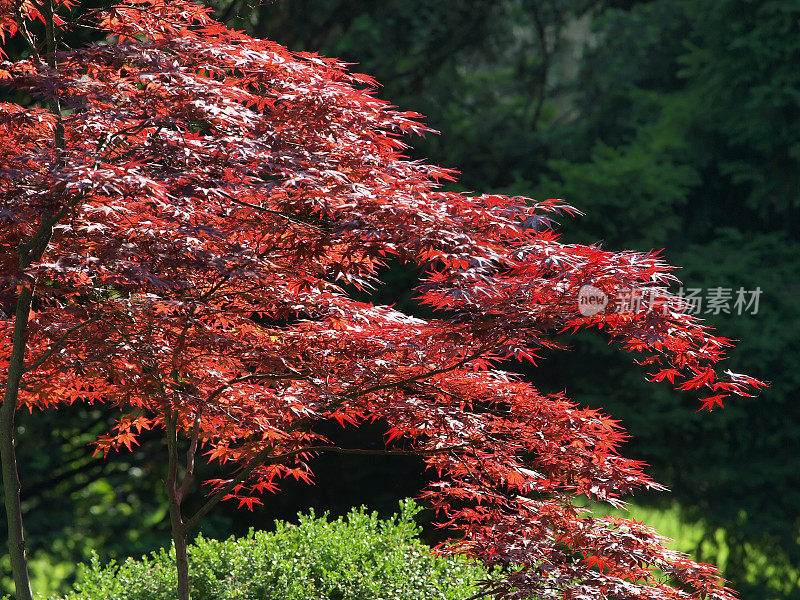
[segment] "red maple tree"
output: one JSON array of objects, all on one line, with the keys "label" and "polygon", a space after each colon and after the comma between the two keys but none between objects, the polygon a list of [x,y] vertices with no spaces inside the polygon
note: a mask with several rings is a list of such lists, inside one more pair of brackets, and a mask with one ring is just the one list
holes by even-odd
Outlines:
[{"label": "red maple tree", "polygon": [[[632,520],[593,517],[574,504],[579,495],[622,505],[621,497],[636,487],[658,488],[643,472],[641,464],[616,453],[623,434],[616,422],[596,410],[580,408],[563,396],[546,395],[496,365],[506,359],[534,360],[545,349],[559,349],[555,334],[596,326],[680,389],[707,389],[709,409],[727,394],[746,394],[763,384],[749,377],[714,370],[729,342],[706,329],[665,289],[675,278],[657,255],[563,243],[553,229],[552,216],[577,212],[561,201],[445,192],[439,182],[453,179],[453,171],[406,159],[401,135],[426,132],[413,113],[401,112],[374,96],[374,82],[333,59],[288,50],[213,22],[209,8],[183,1],[131,0],[102,11],[75,2],[1,1],[0,36],[20,36],[28,43],[28,58],[0,64],[0,82],[31,101],[0,105],[0,254],[2,306],[10,313],[0,321],[0,363],[5,394],[0,414],[0,445],[16,597],[30,599],[14,449],[14,411],[77,402],[104,402],[122,411],[115,429],[97,442],[100,451],[132,446],[142,429],[163,429],[168,449],[167,485],[181,599],[189,599],[187,535],[219,500],[232,499],[249,508],[287,476],[310,481],[309,461],[320,452],[368,452],[335,446],[316,429],[331,418],[352,426],[380,419],[388,424],[385,452],[420,454],[442,478],[423,493],[447,525],[463,533],[449,550],[466,552],[505,570],[484,589],[502,598],[733,598],[714,568],[667,549],[656,532]],[[419,266],[426,272],[418,299],[436,309],[437,318],[424,320],[350,298],[347,290],[371,288],[388,257]],[[208,500],[196,514],[184,515],[181,508],[201,449],[207,459],[231,464],[231,479],[211,481]],[[651,298],[645,309],[581,314],[578,294],[586,284],[612,298],[637,290]],[[75,49],[60,49],[61,34],[77,27],[101,32],[97,41]],[[179,458],[180,438],[188,440],[185,461]]]}]

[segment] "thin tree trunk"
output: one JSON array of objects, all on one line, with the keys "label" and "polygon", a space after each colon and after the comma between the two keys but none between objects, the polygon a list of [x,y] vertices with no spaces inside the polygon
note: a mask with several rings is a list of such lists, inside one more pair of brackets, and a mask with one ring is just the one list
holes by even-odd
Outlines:
[{"label": "thin tree trunk", "polygon": [[[15,429],[15,418],[21,381],[25,371],[25,355],[27,343],[28,323],[34,292],[34,282],[23,284],[17,298],[11,356],[9,362],[6,387],[0,412],[0,458],[4,491],[4,499],[8,528],[8,545],[16,600],[33,600],[28,568],[20,496],[21,484],[17,467]],[[50,241],[54,225],[63,214],[44,215],[40,225],[33,237],[18,248],[20,272],[42,257]],[[45,41],[48,54],[47,61],[52,68],[56,68],[55,53],[56,47],[53,0],[46,0],[42,8],[45,22]],[[54,145],[57,152],[57,164],[61,163],[61,154],[65,147],[64,129],[60,121],[60,102],[56,99],[51,104],[51,110],[59,119],[55,130]],[[32,53],[38,58],[35,46]]]},{"label": "thin tree trunk", "polygon": [[2,472],[5,507],[8,526],[8,547],[17,600],[33,600],[29,577],[20,498],[21,483],[18,474],[15,447],[15,419],[18,395],[21,379],[24,372],[24,357],[27,338],[27,325],[33,293],[31,288],[24,286],[17,300],[12,353],[9,362],[7,383],[2,405],[0,409],[0,461],[2,461]]},{"label": "thin tree trunk", "polygon": [[[12,348],[7,375],[7,382],[2,405],[0,409],[0,460],[2,468],[5,507],[8,526],[8,545],[17,600],[32,600],[32,595],[26,555],[20,496],[21,484],[17,468],[15,430],[15,418],[21,381],[25,371],[25,355],[27,343],[28,325],[34,292],[34,283],[23,284],[16,303]],[[41,258],[50,240],[55,219],[46,216],[33,238],[19,248],[19,260],[20,270],[25,269]]]},{"label": "thin tree trunk", "polygon": [[179,505],[174,513],[172,504],[170,502],[170,509],[172,525],[172,534],[175,553],[175,559],[177,578],[177,596],[178,600],[190,600],[189,575],[189,570],[187,548],[187,530],[180,517],[180,509]]},{"label": "thin tree trunk", "polygon": [[[165,482],[169,498],[169,507],[173,542],[175,553],[175,562],[177,577],[177,600],[190,600],[189,573],[187,546],[188,528],[182,519],[181,504],[184,491],[184,485],[178,485],[178,458],[177,417],[173,414],[166,419],[165,425],[169,458],[167,478]],[[191,477],[191,473],[187,473],[184,477]]]},{"label": "thin tree trunk", "polygon": [[[16,302],[15,318],[12,342],[12,350],[9,362],[6,387],[0,413],[0,460],[2,467],[5,506],[8,525],[8,545],[17,600],[32,600],[32,595],[26,555],[20,496],[21,484],[17,468],[15,430],[15,418],[21,381],[25,371],[25,356],[28,332],[28,324],[34,293],[34,282],[27,284],[23,283]],[[33,238],[27,243],[20,246],[18,254],[20,270],[24,270],[41,258],[49,243],[56,218],[46,216]]]},{"label": "thin tree trunk", "polygon": [[20,486],[15,455],[14,422],[14,411],[9,411],[2,408],[0,418],[0,450],[2,454],[2,471],[8,530],[8,546],[12,572],[15,588],[15,597],[19,600],[32,600],[32,593],[29,576],[20,500]]}]

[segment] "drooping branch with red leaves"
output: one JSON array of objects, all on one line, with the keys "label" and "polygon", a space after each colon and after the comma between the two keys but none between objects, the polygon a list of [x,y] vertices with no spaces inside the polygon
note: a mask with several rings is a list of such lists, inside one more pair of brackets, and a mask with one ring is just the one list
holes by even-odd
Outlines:
[{"label": "drooping branch with red leaves", "polygon": [[[635,461],[618,456],[623,433],[613,419],[558,396],[549,396],[497,367],[505,359],[535,360],[544,350],[559,349],[556,334],[596,327],[657,371],[650,376],[684,389],[708,390],[708,409],[729,394],[748,395],[763,384],[755,379],[715,369],[729,343],[704,327],[667,291],[672,269],[652,253],[610,252],[595,246],[562,243],[552,218],[578,212],[562,201],[448,192],[440,185],[455,173],[406,158],[401,135],[427,132],[414,113],[402,112],[375,97],[372,79],[348,72],[339,61],[299,52],[228,29],[210,18],[210,9],[184,1],[136,0],[101,11],[82,5],[0,1],[0,33],[30,39],[30,57],[0,64],[0,83],[34,99],[29,105],[0,104],[0,280],[3,407],[3,470],[10,527],[23,542],[21,523],[10,523],[19,489],[13,485],[13,411],[80,402],[101,402],[121,410],[116,428],[97,442],[100,453],[134,445],[141,430],[163,429],[168,449],[167,483],[181,599],[189,599],[187,534],[217,502],[231,498],[250,508],[288,476],[310,482],[312,458],[322,452],[368,452],[331,445],[316,426],[332,419],[351,426],[380,419],[388,424],[386,452],[420,454],[442,478],[423,494],[461,538],[453,548],[505,569],[484,591],[500,598],[733,598],[714,569],[668,550],[656,532],[634,521],[591,517],[574,504],[580,495],[621,505],[624,494],[638,487],[658,488]],[[418,298],[438,315],[428,321],[351,299],[348,290],[371,288],[389,258],[420,266],[426,274]],[[613,298],[635,289],[659,300],[654,309],[581,314],[578,298],[587,284]],[[231,466],[230,479],[210,481],[207,503],[193,516],[181,512],[199,456]],[[39,38],[56,40],[60,29],[89,23],[103,35],[97,42],[73,50],[40,49]],[[11,544],[18,598],[27,598],[24,545]],[[186,458],[179,457],[179,438],[188,439]]]}]

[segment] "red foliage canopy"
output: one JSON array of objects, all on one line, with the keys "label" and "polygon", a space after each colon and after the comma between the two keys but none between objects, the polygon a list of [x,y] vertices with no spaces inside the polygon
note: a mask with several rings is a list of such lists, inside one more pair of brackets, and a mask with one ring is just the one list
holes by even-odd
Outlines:
[{"label": "red foliage canopy", "polygon": [[[0,64],[0,82],[36,99],[30,106],[0,104],[0,267],[2,306],[11,313],[21,289],[34,289],[35,299],[27,326],[27,354],[19,404],[29,408],[81,401],[110,403],[124,412],[115,430],[98,442],[101,450],[133,445],[140,430],[172,425],[206,450],[209,459],[238,466],[238,478],[210,484],[250,507],[260,492],[276,490],[280,477],[310,478],[307,460],[329,444],[313,427],[328,418],[351,424],[380,419],[390,424],[386,443],[392,450],[421,453],[443,479],[424,493],[446,523],[465,533],[459,549],[510,569],[486,588],[505,598],[730,598],[715,569],[667,549],[656,532],[634,521],[592,517],[573,505],[578,494],[615,503],[634,487],[659,487],[643,474],[641,463],[621,457],[615,450],[624,435],[614,420],[559,396],[545,395],[495,366],[506,358],[534,359],[561,331],[597,327],[681,389],[704,389],[713,394],[706,406],[730,393],[744,394],[762,384],[752,378],[714,370],[729,341],[711,334],[664,289],[675,277],[657,255],[563,243],[552,228],[552,216],[577,212],[561,201],[445,192],[439,182],[453,179],[453,171],[406,159],[400,135],[426,132],[416,114],[399,111],[374,96],[371,78],[349,73],[341,63],[232,31],[209,18],[209,9],[185,1],[132,0],[93,15],[108,39],[60,53],[48,64],[37,57]],[[420,266],[426,272],[419,299],[437,309],[438,319],[423,320],[349,298],[347,289],[371,287],[387,256]],[[578,291],[588,283],[611,297],[642,289],[657,301],[644,310],[583,315],[578,309]],[[0,2],[0,33],[20,35],[18,23],[37,18],[33,4]],[[15,318],[2,316],[0,366],[9,364]]]}]

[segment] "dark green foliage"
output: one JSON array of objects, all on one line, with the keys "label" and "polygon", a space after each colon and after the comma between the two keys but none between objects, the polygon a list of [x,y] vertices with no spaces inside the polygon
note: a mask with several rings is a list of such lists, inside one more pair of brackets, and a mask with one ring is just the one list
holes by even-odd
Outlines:
[{"label": "dark green foliage", "polygon": [[800,72],[800,3],[790,0],[766,0],[758,2],[742,0],[723,1],[686,4],[686,10],[693,20],[693,34],[679,60],[683,67],[682,76],[691,82],[694,96],[703,115],[702,130],[719,137],[718,169],[721,176],[737,188],[750,208],[760,217],[760,225],[770,222],[776,224],[775,218],[789,218],[782,225],[797,234],[800,221]]},{"label": "dark green foliage", "polygon": [[556,61],[557,50],[571,43],[561,34],[570,19],[587,8],[592,2],[568,0],[409,0],[391,0],[380,2],[357,0],[280,0],[253,10],[247,1],[220,2],[222,11],[243,26],[249,26],[295,50],[316,51],[357,63],[357,69],[376,77],[382,86],[381,96],[404,108],[423,113],[428,124],[446,135],[410,141],[419,157],[463,171],[459,185],[469,189],[484,189],[505,185],[545,156],[540,139],[534,133],[542,116],[543,104],[554,83],[554,75],[576,68],[570,60]]},{"label": "dark green foliage", "polygon": [[[603,240],[606,247],[665,247],[667,260],[685,266],[678,275],[688,287],[763,290],[758,315],[706,315],[710,323],[739,342],[731,368],[774,378],[773,385],[758,398],[737,400],[711,415],[694,415],[695,401],[662,389],[648,388],[630,368],[590,337],[577,346],[571,362],[549,365],[553,380],[564,380],[564,372],[572,370],[570,393],[589,405],[605,407],[628,427],[633,441],[625,452],[651,462],[653,476],[670,486],[688,518],[704,521],[711,536],[718,528],[729,550],[724,571],[744,598],[794,598],[800,596],[798,534],[800,453],[796,452],[800,418],[795,396],[800,388],[800,317],[798,313],[800,165],[798,118],[800,106],[800,2],[659,0],[639,3],[628,10],[607,9],[595,15],[594,36],[584,56],[575,101],[578,117],[555,127],[548,175],[529,184],[540,194],[564,196],[580,205],[589,215],[566,229],[586,240]],[[770,571],[748,568],[757,553],[772,557]],[[524,193],[524,182],[513,190]]]},{"label": "dark green foliage", "polygon": [[[163,476],[163,469],[157,457],[161,450],[159,440],[146,436],[132,454],[121,455],[110,461],[94,455],[93,441],[113,425],[113,412],[97,405],[92,407],[76,405],[62,409],[19,413],[16,426],[20,434],[19,461],[23,468],[22,505],[32,562],[31,569],[38,590],[55,591],[62,580],[71,581],[75,572],[75,562],[88,559],[94,551],[104,560],[145,553],[169,541],[166,501],[159,478]],[[6,584],[7,556],[0,556],[1,590]],[[6,537],[6,521],[0,519],[0,537]]]},{"label": "dark green foliage", "polygon": [[[411,501],[401,503],[400,513],[384,521],[362,509],[351,511],[345,518],[329,521],[326,516],[300,515],[298,525],[278,521],[274,532],[251,532],[244,538],[221,541],[199,537],[190,548],[192,599],[197,600],[452,600],[467,598],[476,592],[474,584],[487,574],[482,568],[459,559],[434,557],[427,546],[417,540],[418,528],[412,518],[418,510]],[[121,565],[101,566],[97,559],[87,566],[80,584],[63,598],[69,600],[171,600],[175,593],[175,573],[172,553],[163,550],[140,560],[129,560]]]}]

